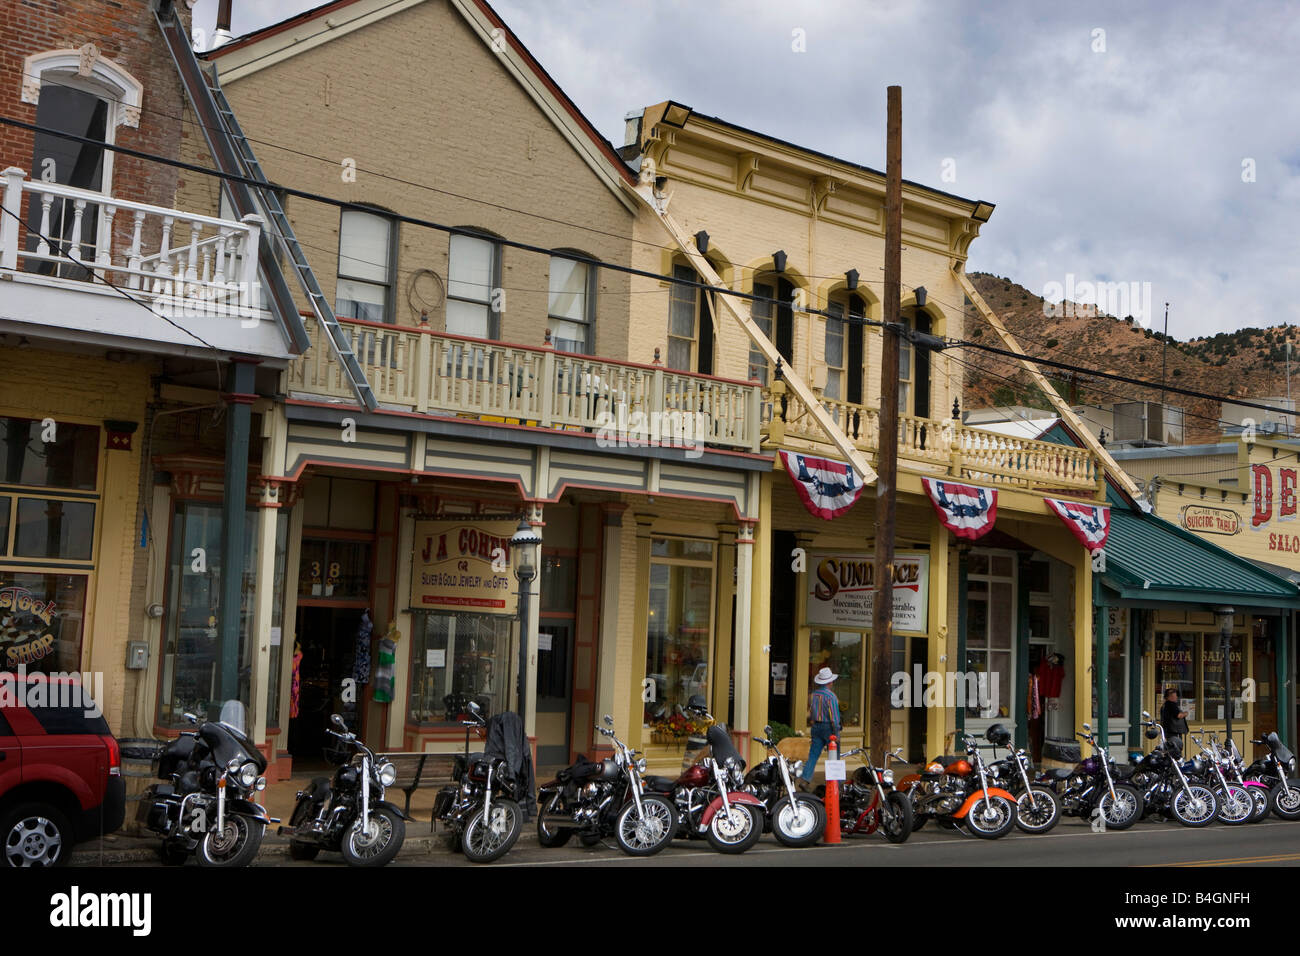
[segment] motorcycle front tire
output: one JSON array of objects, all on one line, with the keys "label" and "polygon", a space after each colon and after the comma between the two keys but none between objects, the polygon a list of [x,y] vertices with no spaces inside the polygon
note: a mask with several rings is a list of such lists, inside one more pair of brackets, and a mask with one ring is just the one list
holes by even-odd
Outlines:
[{"label": "motorcycle front tire", "polygon": [[379,831],[376,840],[383,840],[383,844],[377,847],[364,843],[359,819],[345,834],[340,849],[347,865],[361,867],[382,867],[392,861],[400,851],[405,838],[405,822],[399,814],[389,808],[380,806],[370,809],[370,817]]},{"label": "motorcycle front tire", "polygon": [[[1116,783],[1114,787],[1117,796],[1123,792],[1125,798],[1119,805],[1112,800],[1109,792],[1103,791],[1093,809],[1100,808],[1107,829],[1116,830],[1125,830],[1144,817],[1147,810],[1142,794],[1137,788],[1130,785]],[[1106,810],[1109,806],[1131,805],[1132,811],[1127,817],[1112,818],[1112,814]],[[1093,819],[1090,812],[1087,819]]]},{"label": "motorcycle front tire", "polygon": [[[1192,784],[1189,789],[1179,789],[1170,804],[1170,809],[1175,819],[1186,828],[1205,828],[1218,817],[1218,800],[1213,791],[1201,785]],[[1199,817],[1188,816],[1193,798],[1193,791],[1197,791],[1196,796],[1207,804],[1206,811]]]},{"label": "motorcycle front tire", "polygon": [[898,844],[906,841],[912,832],[919,828],[913,817],[913,811],[910,799],[903,794],[896,792],[887,793],[886,807],[881,809],[879,829],[889,842]]},{"label": "motorcycle front tire", "polygon": [[1219,803],[1216,819],[1228,826],[1241,825],[1252,821],[1256,813],[1255,800],[1246,788],[1234,783],[1229,783],[1226,791],[1217,787],[1212,789]]},{"label": "motorcycle front tire", "polygon": [[493,824],[504,824],[504,830],[496,833],[486,832],[482,811],[477,810],[466,825],[460,842],[462,851],[468,860],[477,863],[489,863],[507,854],[518,838],[522,825],[522,810],[515,801],[503,798],[496,798],[491,803],[491,815]]},{"label": "motorcycle front tire", "polygon": [[[1029,790],[1020,795],[1017,802],[1017,811],[1016,826],[1023,832],[1034,834],[1046,833],[1052,830],[1060,820],[1060,807],[1053,790],[1040,785],[1031,785]],[[1031,802],[1031,792],[1034,798]]]},{"label": "motorcycle front tire", "polygon": [[747,804],[732,804],[730,817],[725,811],[720,809],[711,820],[705,831],[706,839],[715,851],[727,854],[736,854],[743,853],[758,842],[762,834],[762,808]]},{"label": "motorcycle front tire", "polygon": [[1255,806],[1254,812],[1251,818],[1251,822],[1259,822],[1267,818],[1271,811],[1270,791],[1261,787],[1247,787],[1249,793],[1250,793]]},{"label": "motorcycle front tire", "polygon": [[196,858],[199,866],[218,868],[241,868],[249,865],[257,855],[264,835],[265,825],[262,821],[239,814],[231,813],[226,816],[224,833],[219,833],[215,830],[208,831],[199,842]]},{"label": "motorcycle front tire", "polygon": [[1283,790],[1281,783],[1276,784],[1271,790],[1270,801],[1270,810],[1281,819],[1290,820],[1300,819],[1300,784],[1292,780],[1288,780],[1289,793]]},{"label": "motorcycle front tire", "polygon": [[[972,835],[985,839],[997,839],[1009,833],[1016,826],[1016,805],[1004,797],[979,797],[971,806],[965,820],[967,829]],[[997,813],[997,820],[985,820],[984,815],[986,802],[991,810]]]},{"label": "motorcycle front tire", "polygon": [[615,838],[622,852],[632,856],[650,856],[659,852],[670,844],[674,838],[677,828],[676,806],[669,798],[655,794],[642,794],[641,802],[644,819],[655,823],[652,829],[641,828],[635,803],[628,803],[617,816],[615,823]]},{"label": "motorcycle front tire", "polygon": [[809,795],[797,794],[793,801],[788,797],[779,800],[772,808],[770,829],[778,842],[787,847],[804,847],[814,844],[822,837],[826,823],[824,804]]}]

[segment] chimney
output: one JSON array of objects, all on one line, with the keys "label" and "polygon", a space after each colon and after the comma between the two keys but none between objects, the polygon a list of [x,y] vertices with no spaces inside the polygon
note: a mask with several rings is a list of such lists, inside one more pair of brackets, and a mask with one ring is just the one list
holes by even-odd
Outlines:
[{"label": "chimney", "polygon": [[233,0],[219,0],[213,43],[211,49],[219,48],[232,40],[233,36],[231,30],[232,4]]},{"label": "chimney", "polygon": [[635,145],[639,147],[640,143],[643,110],[638,110],[629,112],[625,116],[625,146],[631,146]]}]

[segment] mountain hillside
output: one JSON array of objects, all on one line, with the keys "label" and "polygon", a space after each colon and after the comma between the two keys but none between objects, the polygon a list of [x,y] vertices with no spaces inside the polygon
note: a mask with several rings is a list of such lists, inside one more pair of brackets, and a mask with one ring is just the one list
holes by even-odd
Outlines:
[{"label": "mountain hillside", "polygon": [[[1163,332],[1127,318],[1096,313],[1090,305],[1048,302],[1008,279],[982,273],[970,273],[973,284],[1029,354],[1153,382],[1153,388],[1128,385],[1079,373],[1041,368],[1070,404],[1100,404],[1129,400],[1159,401],[1163,359],[1167,364],[1164,381],[1173,386],[1232,397],[1257,398],[1287,394],[1285,342],[1296,334],[1296,326],[1249,328],[1180,343],[1171,335],[1166,350]],[[994,405],[1019,405],[1047,409],[1052,407],[1017,361],[971,348],[952,353],[965,367],[964,407],[970,409]],[[1217,440],[1221,434],[1219,403],[1170,394],[1166,404],[1184,408],[1187,444]],[[1002,347],[997,335],[970,309],[973,320],[965,335],[969,340]],[[1160,317],[1151,324],[1163,323],[1163,310],[1156,304]]]}]

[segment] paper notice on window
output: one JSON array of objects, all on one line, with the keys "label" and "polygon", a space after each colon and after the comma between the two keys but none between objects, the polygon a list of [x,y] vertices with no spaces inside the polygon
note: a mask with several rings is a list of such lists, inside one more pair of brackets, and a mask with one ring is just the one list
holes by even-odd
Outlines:
[{"label": "paper notice on window", "polygon": [[773,694],[777,696],[783,696],[787,694],[787,679],[773,679]]},{"label": "paper notice on window", "polygon": [[537,649],[540,651],[549,651],[553,649],[553,635],[550,633],[540,633],[539,631]]},{"label": "paper notice on window", "polygon": [[445,659],[446,653],[445,649],[436,649],[430,648],[426,650],[426,666],[429,668],[440,668],[445,667]]},{"label": "paper notice on window", "polygon": [[270,627],[270,646],[280,646],[282,642],[282,631],[281,627]]},{"label": "paper notice on window", "polygon": [[846,762],[843,760],[832,760],[828,759],[825,763],[825,779],[828,781],[842,781],[846,779]]}]

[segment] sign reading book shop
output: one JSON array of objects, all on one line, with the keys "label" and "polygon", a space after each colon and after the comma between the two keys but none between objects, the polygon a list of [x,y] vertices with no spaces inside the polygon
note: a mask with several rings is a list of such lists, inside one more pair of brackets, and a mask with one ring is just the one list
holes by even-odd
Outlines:
[{"label": "sign reading book shop", "polygon": [[511,553],[510,539],[517,527],[517,521],[428,520],[416,522],[412,570],[410,607],[414,610],[441,610],[451,612],[516,615],[518,586],[510,567]]},{"label": "sign reading book shop", "polygon": [[[845,629],[871,629],[875,593],[874,558],[872,554],[821,554],[809,553],[808,590],[806,621],[809,625]],[[924,553],[900,553],[895,555],[893,594],[895,631],[922,634],[928,631],[928,585],[929,555]]]}]

